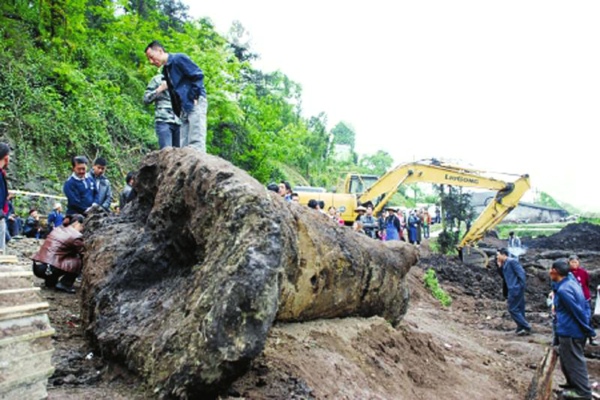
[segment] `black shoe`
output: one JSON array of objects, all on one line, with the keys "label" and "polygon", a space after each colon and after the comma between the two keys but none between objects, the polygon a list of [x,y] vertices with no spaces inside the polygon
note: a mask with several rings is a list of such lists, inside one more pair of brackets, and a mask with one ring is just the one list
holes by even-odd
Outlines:
[{"label": "black shoe", "polygon": [[600,346],[600,343],[594,339],[590,338],[589,340],[589,344],[592,346]]},{"label": "black shoe", "polygon": [[563,383],[565,384],[558,384],[559,388],[564,389],[572,389],[575,387],[573,386],[572,385],[568,383]]},{"label": "black shoe", "polygon": [[55,287],[56,290],[63,291],[67,293],[74,294],[76,291],[74,287],[69,287],[65,286],[62,282],[58,282]]},{"label": "black shoe", "polygon": [[531,329],[521,329],[516,332],[517,337],[518,336],[527,336],[531,334]]}]

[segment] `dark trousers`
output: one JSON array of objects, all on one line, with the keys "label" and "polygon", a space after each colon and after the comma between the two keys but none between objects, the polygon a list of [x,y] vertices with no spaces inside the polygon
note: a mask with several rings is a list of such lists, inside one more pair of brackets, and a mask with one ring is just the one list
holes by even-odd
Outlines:
[{"label": "dark trousers", "polygon": [[521,290],[517,292],[509,292],[507,304],[510,315],[517,325],[517,330],[525,329],[530,331],[531,327],[525,318],[525,294],[524,290]]},{"label": "dark trousers", "polygon": [[33,269],[34,275],[45,280],[46,287],[55,287],[57,282],[60,280],[63,285],[67,287],[72,287],[78,275],[77,273],[68,272],[47,264],[45,263],[33,262]]},{"label": "dark trousers", "polygon": [[156,121],[155,124],[155,130],[158,137],[159,145],[159,149],[162,149],[166,147],[180,147],[180,126],[176,124]]},{"label": "dark trousers", "polygon": [[587,398],[592,399],[592,394],[591,389],[589,384],[587,366],[584,354],[584,347],[586,342],[586,338],[576,339],[569,337],[559,336],[559,357],[562,371],[566,379],[567,383],[574,387],[577,393]]}]

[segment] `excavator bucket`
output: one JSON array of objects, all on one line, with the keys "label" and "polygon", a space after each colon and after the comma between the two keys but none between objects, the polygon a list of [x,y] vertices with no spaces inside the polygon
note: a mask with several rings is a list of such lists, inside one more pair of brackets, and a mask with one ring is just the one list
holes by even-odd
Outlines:
[{"label": "excavator bucket", "polygon": [[487,267],[489,260],[487,254],[483,251],[477,248],[470,246],[465,246],[461,249],[460,253],[463,264],[485,268]]}]

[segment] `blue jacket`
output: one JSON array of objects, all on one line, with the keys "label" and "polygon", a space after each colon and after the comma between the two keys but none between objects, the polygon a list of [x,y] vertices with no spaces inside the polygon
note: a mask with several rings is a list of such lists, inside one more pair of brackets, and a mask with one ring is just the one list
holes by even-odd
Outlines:
[{"label": "blue jacket", "polygon": [[597,336],[594,330],[590,325],[590,314],[588,302],[585,299],[581,288],[578,282],[573,279],[565,278],[555,285],[556,291],[554,297],[554,303],[556,315],[556,335],[580,339]]},{"label": "blue jacket", "polygon": [[194,101],[200,97],[206,97],[206,91],[203,83],[204,75],[202,71],[187,55],[179,53],[168,54],[168,59],[165,67],[168,71],[168,75],[173,88],[180,100],[182,109],[189,113],[194,108]]},{"label": "blue jacket", "polygon": [[87,175],[82,179],[73,174],[65,183],[63,186],[63,191],[67,199],[67,207],[66,214],[71,214],[76,213],[83,214],[94,203],[98,204],[98,192],[94,183]]},{"label": "blue jacket", "polygon": [[502,270],[504,276],[508,291],[508,297],[510,297],[525,290],[526,284],[526,275],[524,270],[520,263],[516,259],[512,258],[508,258],[503,265]]},{"label": "blue jacket", "polygon": [[87,177],[93,181],[96,186],[96,188],[98,195],[97,203],[106,210],[110,212],[110,208],[112,196],[111,185],[109,181],[104,174],[99,177],[96,177],[93,171],[87,173]]},{"label": "blue jacket", "polygon": [[50,232],[54,227],[62,226],[62,225],[64,219],[64,215],[56,210],[54,210],[49,213],[47,220],[47,225]]}]

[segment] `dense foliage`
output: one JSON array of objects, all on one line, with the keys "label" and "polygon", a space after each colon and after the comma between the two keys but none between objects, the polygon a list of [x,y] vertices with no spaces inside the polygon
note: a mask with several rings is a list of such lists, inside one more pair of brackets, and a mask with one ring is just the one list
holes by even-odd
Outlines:
[{"label": "dense foliage", "polygon": [[235,23],[227,37],[217,34],[209,19],[191,20],[184,5],[179,0],[42,0],[36,3],[25,0],[8,0],[0,3],[0,41],[3,51],[0,56],[0,140],[9,142],[14,149],[10,171],[11,187],[60,194],[62,183],[70,173],[70,157],[85,154],[90,160],[102,155],[109,160],[108,175],[117,190],[124,185],[123,179],[127,172],[134,169],[144,155],[158,147],[153,124],[153,109],[143,105],[142,98],[146,85],[157,70],[145,59],[144,48],[152,39],[160,40],[168,51],[187,53],[204,71],[209,103],[207,151],[230,161],[264,183],[285,178],[295,184],[331,187],[349,170],[378,173],[391,166],[391,157],[385,153],[376,155],[362,166],[357,165],[357,157],[344,161],[335,161],[332,156],[332,142],[353,143],[355,134],[347,124],[338,124],[338,132],[328,133],[326,113],[307,118],[302,116],[302,88],[281,72],[267,73],[254,68],[252,63],[257,57],[248,46],[243,27]]}]

